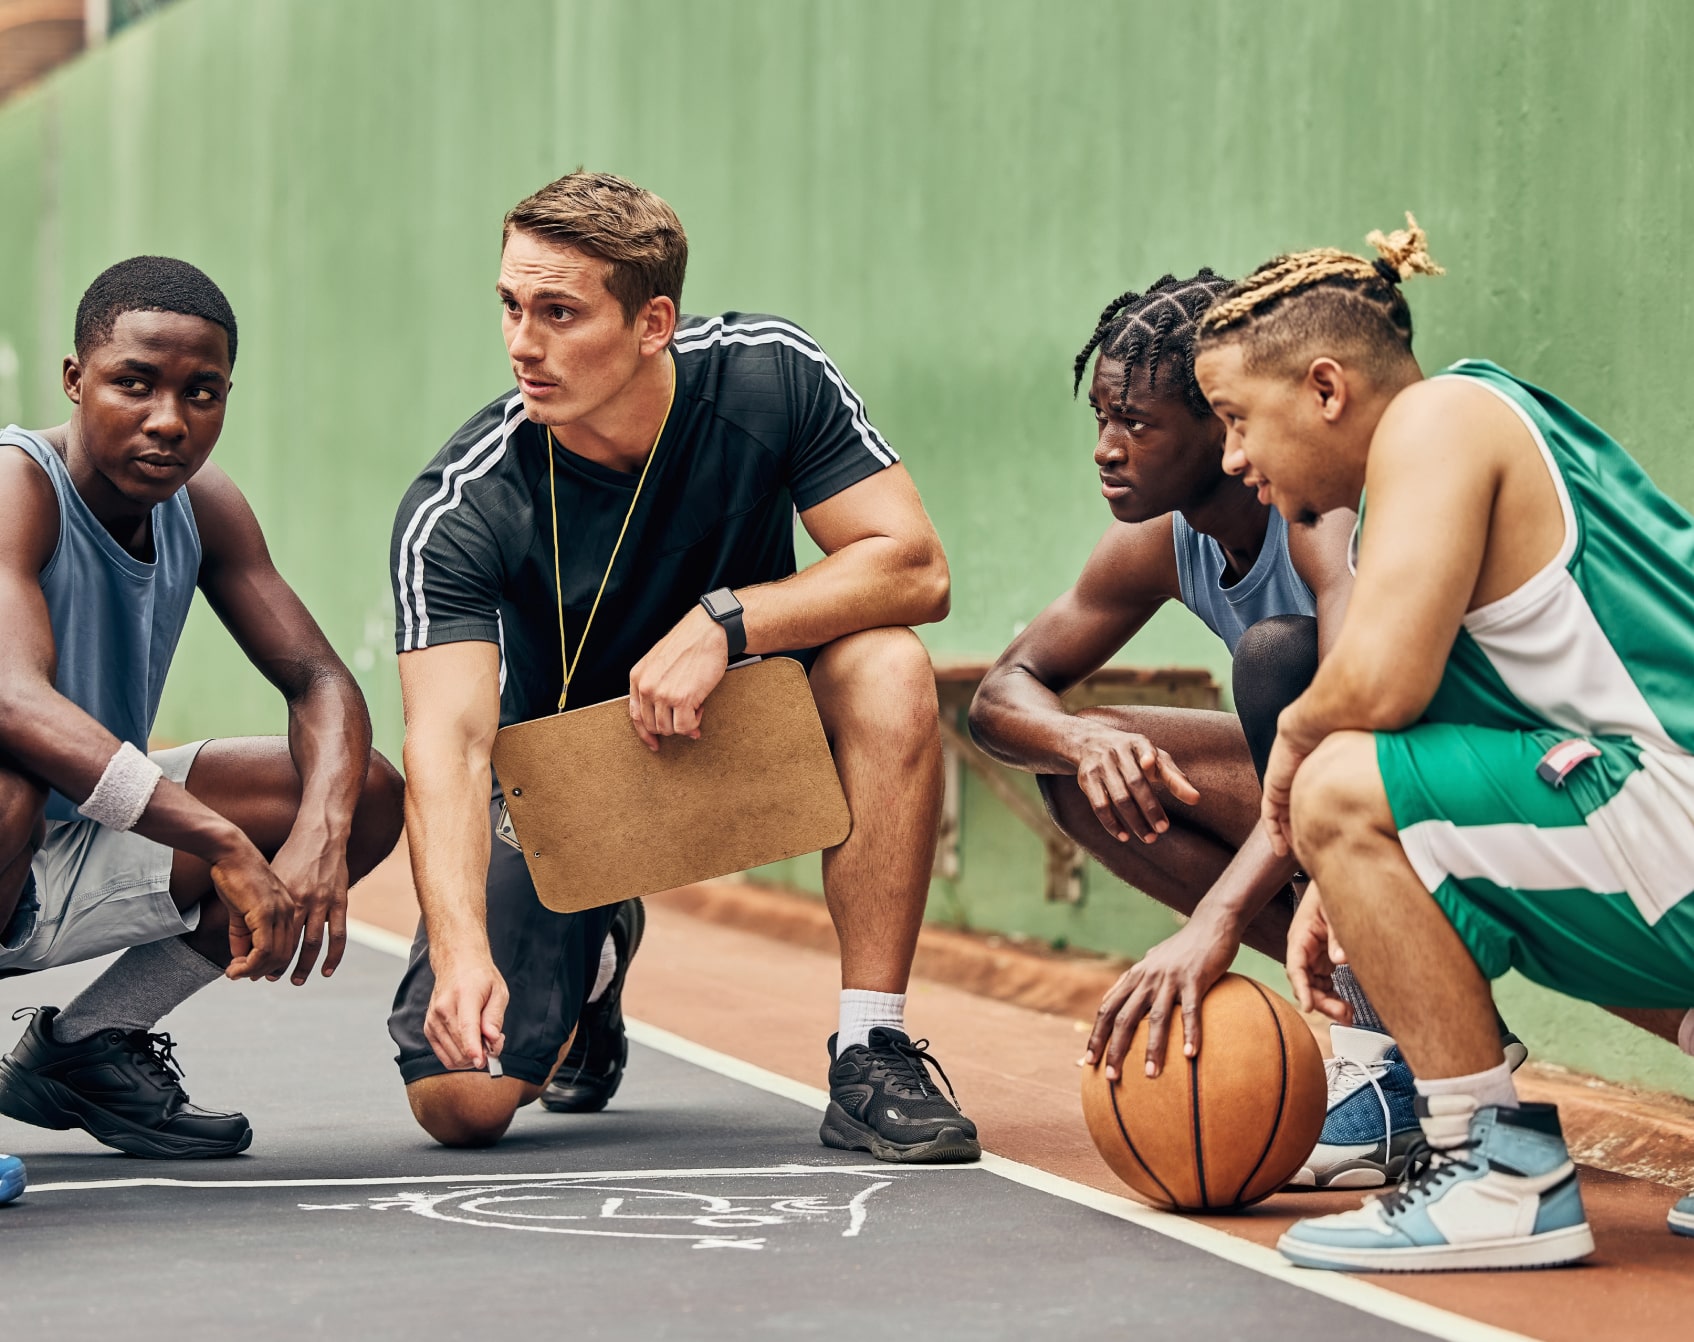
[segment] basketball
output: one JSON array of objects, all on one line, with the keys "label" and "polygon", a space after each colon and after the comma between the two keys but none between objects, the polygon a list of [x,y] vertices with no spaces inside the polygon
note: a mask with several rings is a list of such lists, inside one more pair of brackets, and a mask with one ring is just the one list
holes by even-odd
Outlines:
[{"label": "basketball", "polygon": [[1140,1198],[1162,1208],[1187,1211],[1221,1211],[1247,1206],[1275,1192],[1295,1174],[1318,1140],[1326,1110],[1326,1080],[1320,1052],[1308,1026],[1291,1003],[1252,979],[1229,973],[1219,980],[1201,1004],[1201,1050],[1198,1058],[1184,1058],[1181,1017],[1173,1021],[1165,1066],[1157,1078],[1147,1079],[1142,1068],[1148,1024],[1138,1025],[1119,1082],[1108,1082],[1103,1064],[1083,1070],[1083,1110],[1093,1141],[1112,1170]]}]

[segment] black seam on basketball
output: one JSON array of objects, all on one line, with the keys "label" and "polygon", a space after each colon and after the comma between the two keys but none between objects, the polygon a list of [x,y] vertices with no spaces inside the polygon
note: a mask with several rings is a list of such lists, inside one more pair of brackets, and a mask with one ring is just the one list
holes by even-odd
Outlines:
[{"label": "black seam on basketball", "polygon": [[1204,1143],[1201,1126],[1199,1088],[1199,1070],[1198,1057],[1188,1059],[1190,1085],[1191,1117],[1198,1187],[1202,1208],[1208,1210],[1211,1206],[1207,1185],[1204,1160]]},{"label": "black seam on basketball", "polygon": [[1109,1082],[1107,1084],[1114,1120],[1130,1154],[1158,1187],[1172,1206],[1180,1205],[1169,1189],[1140,1155],[1123,1121],[1118,1105],[1118,1086]]},{"label": "black seam on basketball", "polygon": [[1265,989],[1255,981],[1248,980],[1260,996],[1269,1013],[1276,1032],[1279,1045],[1281,1072],[1277,1111],[1270,1134],[1258,1160],[1242,1183],[1235,1196],[1234,1203],[1239,1205],[1246,1190],[1262,1167],[1277,1139],[1286,1106],[1290,1067],[1287,1039],[1283,1032],[1279,1015],[1265,994]]}]

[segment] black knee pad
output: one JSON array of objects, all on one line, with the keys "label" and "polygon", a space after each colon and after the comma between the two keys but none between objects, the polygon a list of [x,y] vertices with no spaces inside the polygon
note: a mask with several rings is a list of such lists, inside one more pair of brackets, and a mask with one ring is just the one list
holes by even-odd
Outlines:
[{"label": "black knee pad", "polygon": [[1233,654],[1232,693],[1258,776],[1262,779],[1275,738],[1278,715],[1310,685],[1318,664],[1317,621],[1311,616],[1287,615],[1268,617],[1247,628],[1237,643]]}]

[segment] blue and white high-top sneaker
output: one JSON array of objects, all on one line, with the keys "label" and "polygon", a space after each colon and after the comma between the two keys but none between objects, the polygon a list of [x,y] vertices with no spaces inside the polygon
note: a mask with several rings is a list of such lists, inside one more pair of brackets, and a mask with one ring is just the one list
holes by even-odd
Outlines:
[{"label": "blue and white high-top sneaker", "polygon": [[13,1201],[23,1192],[27,1182],[25,1168],[21,1160],[13,1156],[0,1154],[0,1206]]},{"label": "blue and white high-top sneaker", "polygon": [[1378,1188],[1400,1177],[1409,1149],[1423,1138],[1414,1107],[1416,1096],[1412,1073],[1389,1035],[1376,1031],[1331,1024],[1330,1031],[1332,1056],[1326,1062],[1328,1109],[1318,1145],[1288,1185],[1293,1188]]},{"label": "blue and white high-top sneaker", "polygon": [[1371,1197],[1356,1211],[1298,1221],[1278,1242],[1280,1252],[1298,1266],[1336,1270],[1417,1271],[1546,1267],[1571,1262],[1592,1252],[1594,1244],[1554,1105],[1477,1108],[1469,1096],[1445,1095],[1418,1099],[1417,1106],[1427,1145],[1411,1153],[1401,1185],[1393,1191]]},{"label": "blue and white high-top sneaker", "polygon": [[1667,1216],[1668,1228],[1675,1234],[1694,1237],[1694,1194],[1682,1198],[1672,1207]]}]

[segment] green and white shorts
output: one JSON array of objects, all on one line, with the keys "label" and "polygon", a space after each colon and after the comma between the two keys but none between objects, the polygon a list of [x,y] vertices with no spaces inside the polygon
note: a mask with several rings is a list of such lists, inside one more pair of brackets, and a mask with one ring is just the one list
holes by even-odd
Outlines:
[{"label": "green and white shorts", "polygon": [[[1694,899],[1686,898],[1644,916],[1589,827],[1577,797],[1538,778],[1537,764],[1563,738],[1557,732],[1520,732],[1446,723],[1423,723],[1399,732],[1376,734],[1378,765],[1401,843],[1412,866],[1451,922],[1485,976],[1493,980],[1511,969],[1560,992],[1606,1006],[1674,1008],[1694,1007]],[[1690,891],[1694,891],[1694,832],[1688,834]]]}]

